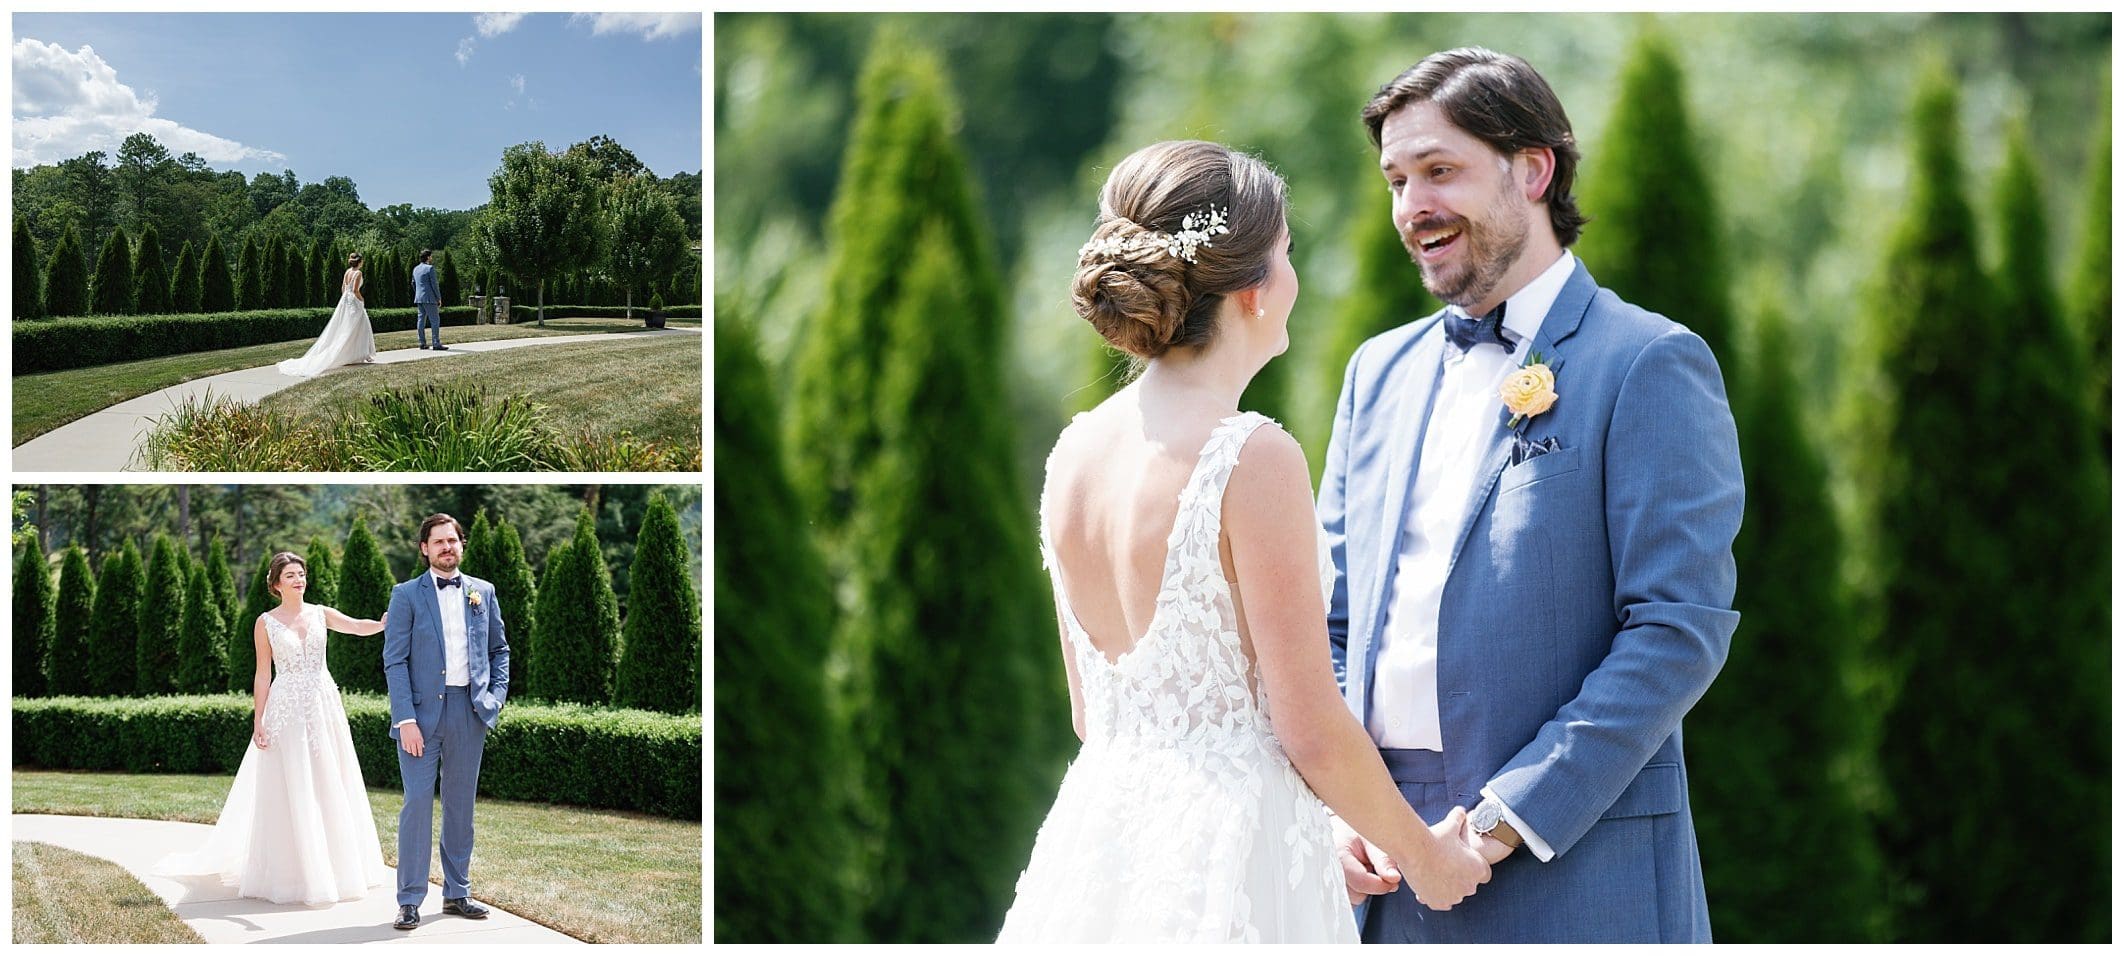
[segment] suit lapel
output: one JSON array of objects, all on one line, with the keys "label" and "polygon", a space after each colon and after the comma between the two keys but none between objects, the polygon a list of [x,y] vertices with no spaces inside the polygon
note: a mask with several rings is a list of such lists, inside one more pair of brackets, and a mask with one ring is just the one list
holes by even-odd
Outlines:
[{"label": "suit lapel", "polygon": [[434,613],[427,616],[428,624],[427,630],[438,649],[442,648],[443,637],[440,616],[440,590],[436,587],[433,575],[427,571],[423,571],[417,579],[419,587],[434,609]]},{"label": "suit lapel", "polygon": [[[1531,347],[1515,356],[1523,363],[1538,353],[1553,370],[1558,370],[1558,406],[1562,405],[1566,388],[1561,370],[1563,362],[1558,346],[1577,331],[1598,289],[1581,260],[1574,265],[1573,272],[1545,317]],[[1446,574],[1449,581],[1475,521],[1488,507],[1491,496],[1510,457],[1513,431],[1507,424],[1512,417],[1500,399],[1489,449],[1484,458],[1479,483],[1473,493],[1448,559]]]},{"label": "suit lapel", "polygon": [[1384,465],[1384,511],[1378,515],[1378,527],[1385,530],[1375,545],[1375,578],[1364,583],[1370,593],[1371,618],[1363,624],[1357,647],[1364,697],[1359,720],[1368,720],[1371,683],[1377,662],[1373,652],[1387,612],[1385,604],[1407,518],[1407,506],[1420,462],[1422,439],[1435,403],[1444,336],[1437,330],[1443,311],[1428,319],[1430,325],[1418,330],[1397,363],[1398,371],[1385,377],[1383,387],[1392,391],[1380,404],[1386,412],[1378,420],[1393,428]]}]

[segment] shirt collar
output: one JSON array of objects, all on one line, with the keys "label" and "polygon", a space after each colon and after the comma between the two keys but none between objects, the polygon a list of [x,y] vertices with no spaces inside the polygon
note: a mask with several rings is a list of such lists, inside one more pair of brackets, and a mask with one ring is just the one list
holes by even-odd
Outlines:
[{"label": "shirt collar", "polygon": [[[1566,249],[1556,262],[1505,300],[1506,311],[1503,329],[1516,342],[1522,344],[1532,341],[1542,326],[1546,316],[1575,270],[1576,258]],[[1467,312],[1458,306],[1449,306],[1457,315],[1468,316]]]}]

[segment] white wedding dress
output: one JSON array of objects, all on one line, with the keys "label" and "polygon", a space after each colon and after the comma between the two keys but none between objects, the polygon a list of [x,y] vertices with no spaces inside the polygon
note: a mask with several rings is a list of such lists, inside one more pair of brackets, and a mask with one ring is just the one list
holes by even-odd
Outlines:
[{"label": "white wedding dress", "polygon": [[[1042,827],[997,942],[1171,941],[1359,942],[1323,805],[1289,761],[1277,739],[1258,670],[1241,643],[1237,616],[1220,558],[1221,511],[1226,483],[1250,434],[1269,419],[1243,412],[1214,429],[1181,495],[1152,620],[1131,650],[1113,662],[1093,645],[1070,608],[1043,517],[1041,544],[1081,683],[1086,738]],[[1323,537],[1320,544],[1324,588],[1333,580]]]},{"label": "white wedding dress", "polygon": [[274,675],[262,721],[269,746],[249,744],[218,821],[200,850],[166,857],[153,869],[164,876],[214,876],[243,896],[279,903],[318,905],[364,897],[372,887],[395,883],[394,873],[386,867],[339,691],[326,668],[327,631],[322,606],[304,604],[299,631],[263,614],[274,660]]},{"label": "white wedding dress", "polygon": [[350,269],[343,277],[342,296],[333,314],[317,340],[300,358],[280,361],[277,365],[279,372],[304,378],[314,377],[333,367],[372,361],[376,352],[370,320],[363,301],[354,294],[356,272]]}]

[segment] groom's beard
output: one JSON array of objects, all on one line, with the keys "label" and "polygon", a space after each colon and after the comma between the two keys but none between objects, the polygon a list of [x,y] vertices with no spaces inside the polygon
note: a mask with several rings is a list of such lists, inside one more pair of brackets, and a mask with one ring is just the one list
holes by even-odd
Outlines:
[{"label": "groom's beard", "polygon": [[444,572],[451,572],[457,570],[461,562],[461,556],[454,554],[443,555],[439,554],[430,558],[429,563],[432,569]]},{"label": "groom's beard", "polygon": [[[1511,184],[1506,180],[1493,214],[1481,220],[1432,219],[1413,223],[1399,233],[1412,262],[1420,267],[1425,288],[1441,301],[1467,309],[1487,299],[1524,254],[1528,240],[1528,211],[1511,200]],[[1461,228],[1466,249],[1460,262],[1443,264],[1436,270],[1421,263],[1421,248],[1414,238],[1419,233],[1457,225]]]}]

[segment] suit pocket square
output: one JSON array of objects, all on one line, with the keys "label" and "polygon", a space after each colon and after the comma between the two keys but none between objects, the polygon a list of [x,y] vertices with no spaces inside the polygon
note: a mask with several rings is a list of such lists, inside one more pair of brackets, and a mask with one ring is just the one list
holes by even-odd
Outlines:
[{"label": "suit pocket square", "polygon": [[1515,462],[1509,465],[1500,479],[1500,493],[1516,489],[1542,479],[1572,472],[1580,467],[1579,449],[1558,447],[1553,436],[1539,443],[1529,442],[1526,450],[1515,448],[1513,456]]}]

